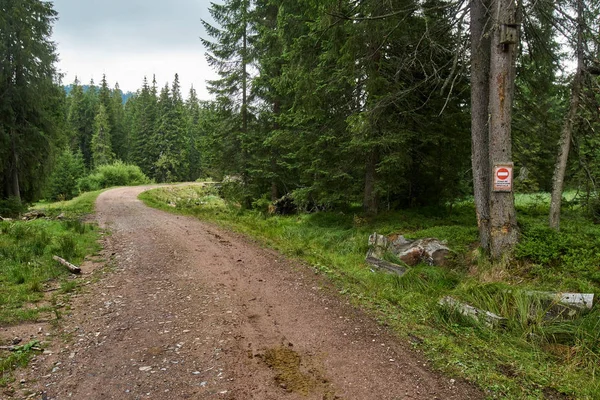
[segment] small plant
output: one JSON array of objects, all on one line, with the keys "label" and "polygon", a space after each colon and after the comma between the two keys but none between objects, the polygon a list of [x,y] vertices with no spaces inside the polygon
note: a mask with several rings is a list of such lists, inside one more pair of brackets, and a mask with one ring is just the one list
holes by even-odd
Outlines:
[{"label": "small plant", "polygon": [[26,211],[27,207],[20,201],[14,197],[10,197],[7,199],[0,199],[0,216],[6,218],[8,217],[13,218]]},{"label": "small plant", "polygon": [[146,184],[151,182],[149,178],[145,176],[139,167],[135,165],[126,164],[121,161],[117,161],[112,164],[102,165],[97,168],[89,175],[79,180],[79,189],[83,192],[92,191],[115,186],[129,186]]}]

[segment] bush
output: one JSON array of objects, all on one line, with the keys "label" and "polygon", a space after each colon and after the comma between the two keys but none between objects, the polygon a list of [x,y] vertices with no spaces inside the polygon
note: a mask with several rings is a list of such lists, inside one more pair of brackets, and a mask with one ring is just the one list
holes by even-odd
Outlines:
[{"label": "bush", "polygon": [[5,218],[10,217],[15,217],[27,210],[27,207],[20,201],[15,197],[11,197],[7,199],[0,199],[0,216]]},{"label": "bush", "polygon": [[92,191],[114,186],[130,186],[151,183],[150,179],[146,177],[138,166],[134,165],[126,164],[121,161],[118,161],[112,164],[99,166],[96,170],[86,177],[79,180],[79,189],[83,192]]},{"label": "bush", "polygon": [[53,172],[51,176],[48,191],[48,197],[52,200],[58,200],[62,201],[71,199],[78,194],[78,181],[85,173],[85,168],[81,152],[74,154],[67,148],[59,157]]}]

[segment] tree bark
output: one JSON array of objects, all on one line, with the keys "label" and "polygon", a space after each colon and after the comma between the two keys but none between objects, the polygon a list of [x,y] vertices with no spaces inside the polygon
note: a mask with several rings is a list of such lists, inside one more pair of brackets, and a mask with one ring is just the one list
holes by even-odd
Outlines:
[{"label": "tree bark", "polygon": [[564,121],[560,139],[558,145],[559,149],[552,182],[553,186],[550,205],[549,224],[552,229],[560,230],[560,215],[562,199],[562,194],[564,187],[564,181],[570,149],[571,140],[573,132],[573,128],[580,102],[580,98],[584,75],[583,23],[583,0],[577,0],[577,7],[578,18],[577,27],[577,42],[576,46],[577,60],[577,69],[572,83],[570,104],[569,111]]},{"label": "tree bark", "polygon": [[369,215],[376,215],[378,211],[378,201],[376,191],[376,169],[378,161],[378,152],[376,148],[373,148],[369,153],[366,161],[365,184],[364,191],[363,206],[365,213]]},{"label": "tree bark", "polygon": [[[490,166],[501,163],[508,163],[512,161],[511,125],[515,75],[516,43],[504,43],[501,36],[502,26],[517,24],[517,12],[515,0],[494,0],[492,4],[494,27],[492,38],[490,65],[489,132],[489,156]],[[518,231],[513,192],[494,192],[490,183],[490,252],[492,259],[497,261],[510,254],[518,241]],[[491,176],[492,172],[490,168],[487,173]]]},{"label": "tree bark", "polygon": [[9,191],[8,195],[16,199],[21,202],[20,188],[19,175],[19,170],[18,166],[19,164],[19,160],[16,143],[14,128],[11,131],[11,153],[12,161],[10,169],[10,183],[8,187]]},{"label": "tree bark", "polygon": [[81,273],[81,269],[73,264],[60,257],[55,255],[54,257],[53,255],[53,259],[58,262],[65,267],[72,273],[75,274],[79,274]]},{"label": "tree bark", "polygon": [[491,43],[489,33],[490,17],[488,13],[490,6],[490,0],[471,0],[471,8],[471,122],[472,156],[472,165],[474,196],[479,232],[480,247],[485,251],[489,252],[489,237],[490,233],[489,224],[489,192],[490,182],[489,178],[491,169],[489,162],[489,132],[488,117],[490,56],[490,47]]}]

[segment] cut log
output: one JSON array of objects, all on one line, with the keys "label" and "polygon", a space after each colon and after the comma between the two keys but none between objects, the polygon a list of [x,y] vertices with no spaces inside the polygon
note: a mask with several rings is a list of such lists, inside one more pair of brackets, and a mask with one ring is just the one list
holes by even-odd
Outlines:
[{"label": "cut log", "polygon": [[450,308],[455,310],[464,316],[469,317],[482,322],[487,326],[491,328],[505,326],[507,319],[485,310],[478,309],[468,304],[459,301],[449,296],[447,296],[438,301],[441,306]]},{"label": "cut log", "polygon": [[53,256],[53,259],[60,263],[62,265],[66,267],[71,273],[75,274],[79,274],[81,273],[81,269],[73,264],[67,261],[62,258],[57,256]]},{"label": "cut log", "polygon": [[375,257],[371,256],[367,256],[365,260],[368,264],[384,271],[394,273],[400,276],[404,275],[407,269],[399,265],[385,261]]},{"label": "cut log", "polygon": [[582,309],[592,309],[593,305],[594,298],[594,294],[584,293],[558,293],[542,292],[552,298],[559,303],[570,306]]}]

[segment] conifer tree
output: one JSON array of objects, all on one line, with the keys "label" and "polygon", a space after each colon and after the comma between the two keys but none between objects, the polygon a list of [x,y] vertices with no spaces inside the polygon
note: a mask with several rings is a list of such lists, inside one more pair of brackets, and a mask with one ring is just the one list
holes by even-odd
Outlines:
[{"label": "conifer tree", "polygon": [[202,158],[201,151],[202,133],[200,127],[201,112],[200,103],[198,99],[196,90],[192,86],[185,104],[186,132],[188,155],[188,167],[189,165],[186,181],[194,181],[202,176]]},{"label": "conifer tree", "polygon": [[143,85],[141,89],[133,100],[133,105],[131,109],[133,113],[131,126],[130,155],[130,160],[141,168],[144,174],[150,177],[154,177],[154,163],[158,159],[159,149],[155,143],[157,115],[157,101],[155,93],[155,83],[151,88],[148,84],[147,79],[148,78],[144,77]]},{"label": "conifer tree", "polygon": [[187,142],[186,137],[186,122],[184,118],[184,105],[181,93],[178,74],[176,74],[171,89],[166,85],[161,92],[158,105],[159,109],[159,119],[156,137],[158,146],[160,150],[159,156],[155,163],[156,170],[155,177],[159,182],[168,182],[184,180],[187,176],[188,168],[187,158],[188,150],[186,146]]},{"label": "conifer tree", "polygon": [[228,153],[227,158],[229,162],[237,172],[245,176],[249,157],[248,150],[248,137],[251,115],[250,102],[251,80],[249,71],[253,60],[251,42],[253,34],[251,22],[251,0],[227,0],[222,4],[212,3],[209,12],[218,25],[214,26],[203,20],[202,22],[208,34],[214,41],[202,38],[202,42],[207,50],[206,57],[209,65],[217,71],[219,78],[208,82],[208,90],[215,95],[218,104],[223,110],[223,116],[228,118],[227,125],[223,132],[222,140],[231,144],[231,149]]},{"label": "conifer tree", "polygon": [[50,159],[57,145],[64,137],[59,127],[62,115],[57,115],[62,108],[64,91],[56,85],[56,72],[54,64],[57,58],[55,46],[51,39],[52,27],[57,15],[51,2],[35,0],[11,0],[0,3],[0,76],[0,198],[14,197],[19,202],[23,198],[30,200],[38,195],[48,172]]},{"label": "conifer tree", "polygon": [[111,144],[110,128],[108,114],[103,104],[100,104],[95,120],[94,129],[95,127],[95,132],[91,142],[93,165],[96,167],[111,163],[114,159],[114,155]]},{"label": "conifer tree", "polygon": [[125,126],[125,121],[123,99],[123,94],[117,82],[114,89],[111,93],[110,100],[114,124],[112,128],[111,137],[113,148],[116,158],[124,161],[128,161],[128,135]]}]

